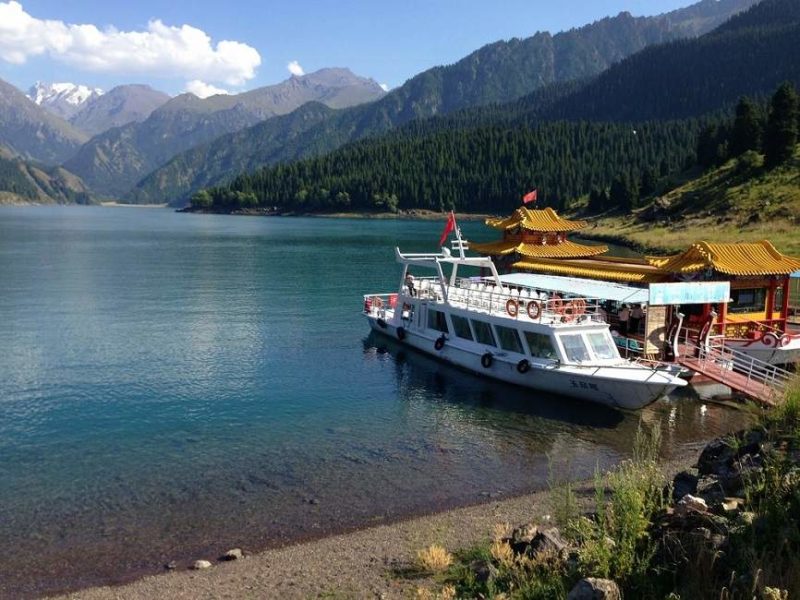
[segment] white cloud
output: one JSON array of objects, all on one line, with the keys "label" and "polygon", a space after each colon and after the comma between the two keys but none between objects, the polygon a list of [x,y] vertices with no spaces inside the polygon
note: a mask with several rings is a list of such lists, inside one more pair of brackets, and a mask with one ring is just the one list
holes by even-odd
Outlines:
[{"label": "white cloud", "polygon": [[178,27],[166,25],[159,20],[150,20],[145,31],[120,31],[112,27],[101,30],[90,24],[67,24],[62,21],[37,19],[26,12],[18,1],[12,0],[8,2],[0,2],[0,59],[13,64],[23,64],[32,56],[46,55],[60,62],[88,71],[145,74],[159,77],[180,76],[239,85],[254,77],[261,60],[259,53],[252,47],[239,42],[224,40],[212,45],[211,39],[204,31],[188,25]]},{"label": "white cloud", "polygon": [[390,90],[390,86],[388,84],[384,83],[380,83],[379,86],[386,92],[388,92]]},{"label": "white cloud", "polygon": [[301,76],[305,74],[304,70],[297,60],[293,60],[287,64],[287,68],[291,74],[297,76]]},{"label": "white cloud", "polygon": [[187,83],[185,91],[193,94],[201,99],[220,94],[225,95],[231,94],[229,91],[204,82],[200,80],[192,80]]}]

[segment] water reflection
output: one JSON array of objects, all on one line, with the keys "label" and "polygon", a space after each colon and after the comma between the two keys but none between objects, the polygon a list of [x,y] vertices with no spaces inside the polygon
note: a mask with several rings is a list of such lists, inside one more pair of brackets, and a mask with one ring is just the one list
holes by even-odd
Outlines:
[{"label": "water reflection", "polygon": [[[687,445],[747,426],[753,416],[746,410],[700,401],[691,387],[679,388],[670,397],[662,399],[639,411],[628,412],[574,399],[526,389],[475,375],[471,372],[448,364],[401,344],[393,339],[371,331],[362,341],[365,358],[369,360],[387,360],[393,365],[401,399],[407,402],[412,398],[422,397],[430,405],[456,407],[457,418],[488,425],[516,438],[524,438],[526,434],[542,434],[536,438],[539,442],[563,434],[594,444],[600,455],[604,452],[624,457],[630,453],[636,431],[641,425],[660,426],[664,443],[662,454],[666,457],[673,456]],[[536,450],[543,451],[541,445]]]}]

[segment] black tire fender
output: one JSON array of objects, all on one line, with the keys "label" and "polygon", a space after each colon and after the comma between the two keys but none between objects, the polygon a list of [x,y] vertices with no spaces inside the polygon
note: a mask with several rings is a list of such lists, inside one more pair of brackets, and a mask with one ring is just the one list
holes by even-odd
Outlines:
[{"label": "black tire fender", "polygon": [[434,344],[434,348],[438,351],[440,351],[444,348],[446,339],[444,335],[443,335],[436,339],[436,340]]},{"label": "black tire fender", "polygon": [[387,325],[384,319],[380,318],[379,317],[376,321],[378,326],[383,329],[384,329],[388,326]]},{"label": "black tire fender", "polygon": [[481,357],[481,365],[486,369],[490,368],[493,362],[493,356],[491,352],[485,352]]},{"label": "black tire fender", "polygon": [[396,332],[397,338],[401,341],[403,341],[406,337],[406,333],[405,328],[401,326],[397,328]]},{"label": "black tire fender", "polygon": [[530,362],[526,359],[522,359],[517,363],[516,368],[519,373],[524,374],[529,371],[531,367]]}]

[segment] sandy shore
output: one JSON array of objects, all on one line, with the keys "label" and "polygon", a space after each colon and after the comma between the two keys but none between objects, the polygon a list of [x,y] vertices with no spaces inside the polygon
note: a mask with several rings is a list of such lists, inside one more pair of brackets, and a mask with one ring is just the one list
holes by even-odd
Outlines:
[{"label": "sandy shore", "polygon": [[[440,544],[452,551],[488,541],[496,523],[509,523],[514,526],[531,521],[544,522],[552,512],[552,496],[547,490],[514,498],[490,501],[480,505],[453,510],[262,552],[234,562],[217,562],[214,557],[196,557],[211,561],[214,567],[201,571],[183,570],[147,577],[123,586],[90,588],[59,597],[80,600],[140,600],[156,598],[194,599],[243,598],[279,598],[283,599],[328,598],[411,598],[418,587],[430,587],[434,584],[430,578],[408,575],[407,571],[413,563],[417,551],[433,543]],[[662,466],[667,477],[694,464],[704,443],[698,442],[685,448]],[[577,485],[578,496],[590,504],[593,493],[591,481]]]}]

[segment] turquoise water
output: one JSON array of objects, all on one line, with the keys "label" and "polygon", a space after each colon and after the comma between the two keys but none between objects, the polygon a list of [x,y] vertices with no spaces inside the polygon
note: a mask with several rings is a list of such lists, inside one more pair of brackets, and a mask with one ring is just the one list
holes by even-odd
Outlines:
[{"label": "turquoise water", "polygon": [[[0,207],[0,574],[0,595],[32,595],[157,572],[165,562],[216,556],[233,545],[255,550],[293,540],[544,487],[550,460],[578,477],[625,457],[640,417],[496,384],[447,367],[372,335],[360,314],[362,293],[393,290],[400,274],[392,250],[434,251],[443,222],[259,218],[177,214],[167,210],[83,207]],[[663,421],[668,451],[740,426],[745,418],[738,412],[700,404],[688,394],[660,402],[641,413],[648,422]],[[463,223],[464,234],[473,240],[494,236],[479,223]]]}]

